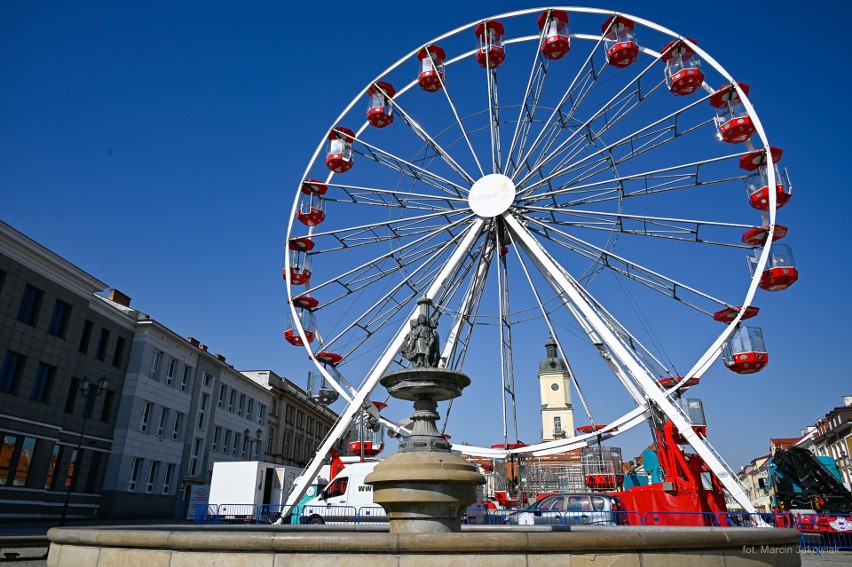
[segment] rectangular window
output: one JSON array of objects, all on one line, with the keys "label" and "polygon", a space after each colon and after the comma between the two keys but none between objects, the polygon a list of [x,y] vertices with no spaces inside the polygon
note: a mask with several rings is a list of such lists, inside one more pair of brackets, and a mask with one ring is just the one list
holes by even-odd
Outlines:
[{"label": "rectangular window", "polygon": [[185,366],[181,380],[180,391],[185,392],[188,390],[191,378],[192,368],[188,366]]},{"label": "rectangular window", "polygon": [[166,469],[165,474],[163,480],[163,485],[162,494],[169,494],[175,467],[175,463],[168,463]]},{"label": "rectangular window", "polygon": [[48,333],[60,338],[64,338],[66,333],[68,323],[71,311],[71,307],[69,304],[57,299],[55,303],[48,329]]},{"label": "rectangular window", "polygon": [[184,414],[180,412],[176,412],[175,421],[172,433],[172,440],[179,440],[181,436],[180,434],[182,427],[182,423],[184,418]]},{"label": "rectangular window", "polygon": [[96,352],[95,357],[99,360],[103,361],[105,359],[111,333],[105,329],[101,329],[98,340],[96,348]]},{"label": "rectangular window", "polygon": [[232,451],[232,455],[236,456],[242,444],[242,434],[238,433],[235,433],[234,438],[234,445]]},{"label": "rectangular window", "polygon": [[265,418],[266,409],[265,405],[261,404],[258,404],[257,409],[257,422],[258,424],[262,424]]},{"label": "rectangular window", "polygon": [[211,451],[217,451],[220,442],[222,430],[221,426],[215,426],[214,433],[211,446]]},{"label": "rectangular window", "polygon": [[102,457],[102,453],[94,451],[92,451],[86,480],[85,491],[89,493],[93,493],[97,492],[97,483],[100,464]]},{"label": "rectangular window", "polygon": [[292,454],[290,454],[291,448],[290,439],[289,435],[285,434],[282,440],[282,454],[285,458],[290,459]]},{"label": "rectangular window", "polygon": [[170,357],[169,362],[165,383],[170,386],[172,386],[177,373],[178,362],[176,358]]},{"label": "rectangular window", "polygon": [[25,287],[19,308],[17,320],[30,325],[35,325],[37,319],[44,293],[43,291],[28,284]]},{"label": "rectangular window", "polygon": [[154,350],[151,366],[149,372],[149,376],[153,379],[157,380],[161,362],[162,360],[163,352],[159,350]]},{"label": "rectangular window", "polygon": [[205,421],[205,417],[209,400],[209,394],[202,394],[199,409],[197,423],[197,429],[204,429]]},{"label": "rectangular window", "polygon": [[248,436],[244,436],[243,441],[241,452],[241,456],[243,459],[247,458],[248,447],[249,445],[249,438]]},{"label": "rectangular window", "polygon": [[253,418],[254,406],[254,400],[251,398],[249,398],[246,410],[246,418],[250,420]]},{"label": "rectangular window", "polygon": [[147,484],[146,489],[146,493],[152,493],[156,482],[159,470],[160,462],[158,461],[152,461],[150,466]]},{"label": "rectangular window", "polygon": [[303,429],[304,427],[304,421],[305,415],[302,411],[297,411],[296,423],[296,427],[299,429]]},{"label": "rectangular window", "polygon": [[203,441],[201,438],[195,438],[193,448],[193,452],[191,458],[189,469],[189,476],[195,476],[198,471],[198,462],[202,447]]},{"label": "rectangular window", "polygon": [[151,402],[145,401],[144,403],[140,421],[139,430],[143,432],[147,432],[149,427],[149,423],[150,415],[153,405]]},{"label": "rectangular window", "polygon": [[237,415],[242,416],[245,404],[246,399],[246,395],[244,394],[240,394],[239,401],[239,403],[237,411]]},{"label": "rectangular window", "polygon": [[286,410],[286,418],[285,418],[287,423],[292,424],[294,423],[294,409],[292,406],[288,406]]},{"label": "rectangular window", "polygon": [[309,416],[307,419],[306,431],[310,434],[313,434],[314,428],[314,419]]},{"label": "rectangular window", "polygon": [[222,452],[226,454],[229,452],[230,443],[231,439],[231,431],[226,429],[225,431],[223,447]]},{"label": "rectangular window", "polygon": [[223,384],[220,387],[218,402],[218,407],[223,409],[227,396],[227,386]]},{"label": "rectangular window", "polygon": [[228,407],[228,412],[233,412],[235,403],[236,395],[236,390],[232,389],[230,395]]},{"label": "rectangular window", "polygon": [[162,407],[161,410],[157,430],[156,437],[162,437],[166,427],[168,419],[169,413],[169,409],[165,407]]},{"label": "rectangular window", "polygon": [[203,378],[203,385],[208,388],[212,386],[213,378],[213,376],[207,373],[204,373]]},{"label": "rectangular window", "polygon": [[2,367],[0,370],[0,391],[12,394],[16,394],[22,372],[26,361],[26,357],[20,354],[8,350],[5,356]]},{"label": "rectangular window", "polygon": [[116,347],[112,361],[112,365],[117,368],[120,368],[122,363],[126,341],[124,337],[118,337],[116,343]]},{"label": "rectangular window", "polygon": [[70,384],[66,400],[64,411],[66,413],[73,413],[75,407],[77,394],[79,389],[79,378],[72,378]]},{"label": "rectangular window", "polygon": [[78,456],[79,458],[78,450],[74,449],[71,454],[71,458],[68,465],[66,472],[64,485],[66,489],[74,490],[76,486],[78,463]]},{"label": "rectangular window", "polygon": [[84,354],[87,353],[93,328],[93,322],[89,320],[86,320],[84,326],[79,346],[78,351]]},{"label": "rectangular window", "polygon": [[3,443],[0,449],[0,454],[2,454],[4,458],[0,460],[0,485],[7,485],[13,476],[11,473],[13,469],[14,454],[17,445],[18,437],[13,435],[5,435],[1,438]]},{"label": "rectangular window", "polygon": [[131,463],[130,480],[129,478],[128,491],[135,491],[142,463],[142,459],[137,457],[133,457]]},{"label": "rectangular window", "polygon": [[4,435],[2,449],[2,459],[0,459],[0,484],[22,487],[27,486],[30,468],[32,463],[36,442],[36,438],[11,435]]},{"label": "rectangular window", "polygon": [[30,399],[44,402],[48,401],[50,389],[54,379],[56,371],[56,367],[43,363],[39,363],[36,374]]},{"label": "rectangular window", "polygon": [[100,421],[108,424],[111,420],[112,409],[114,404],[115,391],[109,390],[104,390],[104,399],[102,408],[100,416]]},{"label": "rectangular window", "polygon": [[56,467],[62,456],[62,447],[58,444],[54,444],[48,465],[48,469],[44,487],[45,490],[54,490],[56,487]]}]

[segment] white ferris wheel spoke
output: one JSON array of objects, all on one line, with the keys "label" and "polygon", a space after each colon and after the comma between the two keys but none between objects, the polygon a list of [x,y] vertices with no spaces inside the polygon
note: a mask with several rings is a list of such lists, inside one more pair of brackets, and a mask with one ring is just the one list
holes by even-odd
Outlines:
[{"label": "white ferris wheel spoke", "polygon": [[[467,205],[467,199],[458,197],[449,196],[445,194],[438,195],[425,193],[420,193],[391,189],[381,189],[372,187],[341,184],[333,184],[328,187],[338,188],[349,198],[347,199],[337,196],[326,197],[328,202],[333,202],[357,204],[379,204],[393,207],[410,208],[409,202],[420,207],[427,207],[437,209],[450,210]],[[381,196],[381,199],[371,198],[367,195],[374,195]],[[430,201],[437,201],[432,205]]]},{"label": "white ferris wheel spoke", "polygon": [[[448,88],[440,74],[437,75],[437,76],[441,85],[441,91],[443,92],[452,112],[458,126],[465,140],[479,171],[481,176],[486,175],[480,162],[475,149],[470,139],[469,135]],[[459,57],[446,63],[448,67],[450,65],[454,62],[461,59],[463,57]]]}]

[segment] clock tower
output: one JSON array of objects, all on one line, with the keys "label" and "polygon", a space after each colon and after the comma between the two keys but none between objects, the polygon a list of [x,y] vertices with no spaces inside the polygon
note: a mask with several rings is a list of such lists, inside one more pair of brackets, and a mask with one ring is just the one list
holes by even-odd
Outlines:
[{"label": "clock tower", "polygon": [[545,344],[547,353],[546,358],[541,361],[538,377],[540,385],[542,430],[542,442],[574,436],[574,424],[570,385],[570,372],[565,361],[558,356],[556,341],[550,336]]}]

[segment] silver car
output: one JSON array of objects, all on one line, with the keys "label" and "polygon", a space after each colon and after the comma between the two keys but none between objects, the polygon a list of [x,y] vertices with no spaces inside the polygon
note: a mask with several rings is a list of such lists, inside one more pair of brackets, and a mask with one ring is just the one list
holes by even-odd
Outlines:
[{"label": "silver car", "polygon": [[596,493],[567,493],[565,494],[555,494],[538,501],[527,509],[514,512],[506,517],[505,523],[511,525],[617,525],[620,503],[617,498],[609,495]]}]

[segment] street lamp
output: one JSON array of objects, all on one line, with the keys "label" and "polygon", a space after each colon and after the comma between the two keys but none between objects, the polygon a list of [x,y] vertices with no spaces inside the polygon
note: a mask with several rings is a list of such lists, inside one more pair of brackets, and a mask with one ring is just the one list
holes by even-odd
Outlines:
[{"label": "street lamp", "polygon": [[260,441],[262,432],[260,428],[258,428],[255,434],[255,439],[252,439],[249,437],[251,433],[247,427],[244,431],[244,438],[249,444],[249,450],[248,454],[247,459],[251,459],[253,454],[256,461],[258,456],[260,448]]},{"label": "street lamp", "polygon": [[[74,477],[79,473],[79,463],[81,460],[81,447],[83,442],[85,429],[90,413],[94,406],[94,402],[98,395],[106,389],[108,385],[108,380],[105,375],[98,379],[96,385],[93,385],[85,375],[80,382],[79,388],[80,394],[86,401],[83,407],[83,420],[76,449],[76,458],[74,462]],[[73,477],[70,480],[66,475],[66,491],[59,525],[64,527],[68,511]]]}]

